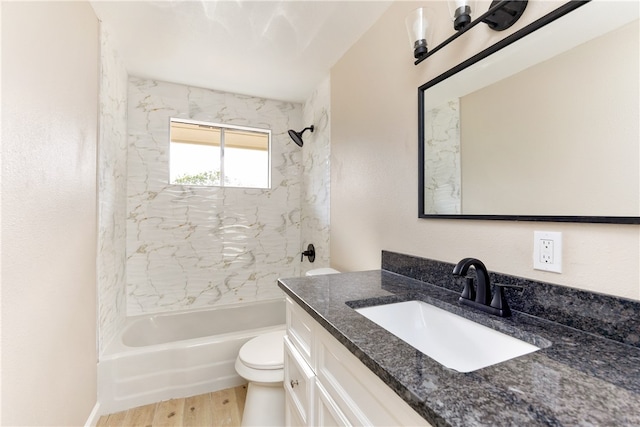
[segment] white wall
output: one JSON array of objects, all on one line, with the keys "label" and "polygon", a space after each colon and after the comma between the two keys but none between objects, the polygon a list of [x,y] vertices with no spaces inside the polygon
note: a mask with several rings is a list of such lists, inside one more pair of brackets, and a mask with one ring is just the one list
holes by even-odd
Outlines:
[{"label": "white wall", "polygon": [[[405,16],[414,8],[428,4],[443,17],[444,26],[436,32],[436,40],[442,41],[452,32],[447,21],[447,4],[441,1],[395,2],[363,38],[350,49],[331,71],[331,254],[332,266],[344,270],[359,270],[380,268],[380,250],[390,250],[450,262],[472,256],[482,259],[490,270],[558,284],[640,299],[640,227],[633,225],[613,225],[485,221],[458,221],[417,219],[417,88],[483,48],[538,18],[562,2],[530,1],[524,16],[513,28],[501,33],[493,32],[482,24],[418,66],[414,66],[404,23]],[[532,270],[533,230],[563,232],[563,274],[558,274]],[[488,2],[478,1],[478,9],[487,10]]]},{"label": "white wall", "polygon": [[2,2],[2,356],[2,425],[83,425],[96,402],[96,157],[98,90],[98,22],[89,4],[85,2]]}]

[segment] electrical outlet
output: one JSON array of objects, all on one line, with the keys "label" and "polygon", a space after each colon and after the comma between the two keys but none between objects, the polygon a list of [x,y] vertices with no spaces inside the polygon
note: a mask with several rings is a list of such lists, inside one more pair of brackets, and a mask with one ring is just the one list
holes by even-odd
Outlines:
[{"label": "electrical outlet", "polygon": [[534,231],[534,238],[533,265],[534,269],[552,272],[561,273],[562,271],[562,232],[554,232]]},{"label": "electrical outlet", "polygon": [[541,239],[540,244],[540,262],[544,264],[554,264],[554,240],[548,239]]}]

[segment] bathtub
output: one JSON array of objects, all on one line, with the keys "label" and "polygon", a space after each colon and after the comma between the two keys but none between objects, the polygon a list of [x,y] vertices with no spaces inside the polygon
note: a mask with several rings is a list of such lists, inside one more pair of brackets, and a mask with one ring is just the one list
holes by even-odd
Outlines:
[{"label": "bathtub", "polygon": [[284,299],[273,300],[197,311],[129,317],[121,334],[108,345],[98,364],[98,399],[101,414],[108,414],[143,405],[173,398],[185,397],[219,390],[240,385],[246,382],[235,371],[234,364],[241,345],[259,334],[285,328],[285,308]]}]

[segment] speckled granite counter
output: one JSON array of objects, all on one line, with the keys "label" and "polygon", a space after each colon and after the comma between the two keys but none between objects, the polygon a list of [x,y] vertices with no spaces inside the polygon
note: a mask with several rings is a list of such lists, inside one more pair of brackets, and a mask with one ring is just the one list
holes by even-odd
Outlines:
[{"label": "speckled granite counter", "polygon": [[[604,313],[625,309],[623,320],[608,328],[604,336],[616,335],[614,340],[592,332],[603,327],[596,321],[581,330],[515,310],[512,318],[502,319],[457,304],[459,292],[385,270],[311,277],[281,279],[278,284],[285,292],[421,415],[434,426],[531,426],[540,425],[563,426],[640,426],[640,349],[633,342],[637,339],[640,303],[593,294],[594,298],[587,298],[587,307],[595,301]],[[473,372],[464,374],[444,367],[356,312],[354,308],[412,299],[422,300],[539,346],[539,351]],[[437,270],[451,271],[453,265],[428,261],[419,271]],[[383,268],[398,269],[406,259],[398,257],[389,268],[383,260]],[[613,301],[611,307],[602,307],[601,297]],[[526,310],[526,304],[516,301],[512,308]],[[509,280],[508,276],[498,276],[502,283]],[[459,285],[451,277],[452,289]],[[536,288],[536,283],[530,282],[528,288]],[[581,310],[565,301],[573,310]],[[572,320],[564,318],[565,325]]]}]

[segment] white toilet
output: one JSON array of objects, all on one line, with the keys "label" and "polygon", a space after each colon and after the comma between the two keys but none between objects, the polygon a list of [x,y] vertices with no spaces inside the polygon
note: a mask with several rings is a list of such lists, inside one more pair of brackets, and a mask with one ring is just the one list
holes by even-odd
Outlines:
[{"label": "white toilet", "polygon": [[241,347],[235,365],[236,372],[249,382],[241,426],[283,426],[285,422],[284,405],[284,390],[283,386],[284,370],[284,340],[285,330],[260,335],[250,340]]},{"label": "white toilet", "polygon": [[[285,329],[260,335],[246,342],[241,348],[235,363],[236,372],[249,382],[241,426],[285,426],[285,398],[283,385],[284,373],[284,341]],[[332,268],[319,268],[307,272],[306,276],[340,273]]]}]

